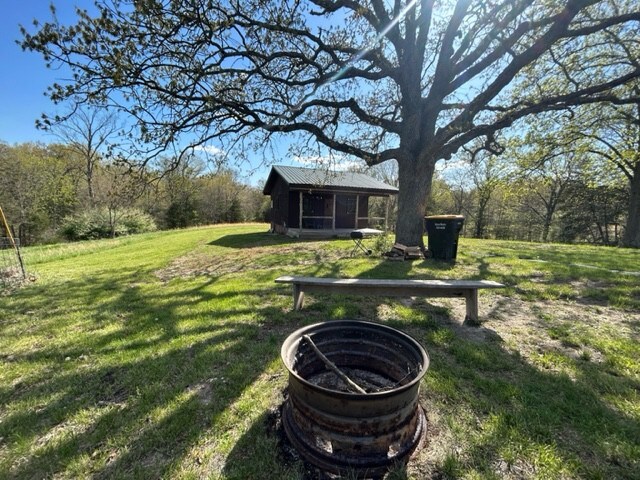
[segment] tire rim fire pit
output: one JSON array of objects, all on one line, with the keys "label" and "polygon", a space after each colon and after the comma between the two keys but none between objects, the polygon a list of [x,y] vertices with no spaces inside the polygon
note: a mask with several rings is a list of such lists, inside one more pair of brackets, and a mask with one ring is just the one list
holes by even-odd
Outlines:
[{"label": "tire rim fire pit", "polygon": [[426,418],[419,404],[419,385],[429,366],[429,358],[423,347],[415,340],[401,331],[384,325],[360,321],[343,320],[319,323],[299,329],[290,335],[282,345],[281,355],[289,374],[289,394],[283,409],[283,425],[288,438],[303,458],[322,470],[337,474],[354,472],[359,476],[382,475],[392,465],[406,463],[413,452],[421,446],[426,430]]}]

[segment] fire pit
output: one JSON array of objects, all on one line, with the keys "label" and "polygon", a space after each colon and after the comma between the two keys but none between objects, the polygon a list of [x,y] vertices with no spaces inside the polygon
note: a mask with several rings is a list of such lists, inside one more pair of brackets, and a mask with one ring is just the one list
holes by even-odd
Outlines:
[{"label": "fire pit", "polygon": [[384,325],[367,322],[345,320],[320,323],[297,330],[286,339],[281,350],[281,356],[289,372],[289,395],[283,409],[283,423],[287,436],[297,450],[307,461],[327,472],[341,474],[351,471],[360,476],[382,475],[392,465],[408,461],[411,454],[421,445],[426,429],[425,415],[418,402],[419,384],[429,365],[427,353],[417,341],[400,331]]}]

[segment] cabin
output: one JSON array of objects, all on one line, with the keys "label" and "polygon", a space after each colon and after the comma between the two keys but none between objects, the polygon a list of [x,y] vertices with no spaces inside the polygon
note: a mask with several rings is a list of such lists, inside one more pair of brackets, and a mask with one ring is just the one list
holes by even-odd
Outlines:
[{"label": "cabin", "polygon": [[320,169],[273,165],[263,190],[263,194],[271,196],[271,232],[296,236],[348,236],[353,230],[369,228],[387,228],[387,215],[374,217],[370,216],[370,198],[377,197],[385,199],[398,193],[398,189],[373,178],[365,174],[353,172],[332,172]]}]

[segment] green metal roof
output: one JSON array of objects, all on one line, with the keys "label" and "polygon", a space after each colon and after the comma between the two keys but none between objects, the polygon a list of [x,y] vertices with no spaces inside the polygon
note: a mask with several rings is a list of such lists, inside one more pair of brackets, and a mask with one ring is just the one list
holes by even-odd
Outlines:
[{"label": "green metal roof", "polygon": [[282,178],[285,183],[287,183],[290,189],[314,188],[317,189],[352,190],[375,194],[398,194],[397,188],[382,182],[366,174],[354,172],[333,172],[322,169],[296,167],[277,165],[273,165],[263,191],[264,195],[269,195],[278,177]]}]

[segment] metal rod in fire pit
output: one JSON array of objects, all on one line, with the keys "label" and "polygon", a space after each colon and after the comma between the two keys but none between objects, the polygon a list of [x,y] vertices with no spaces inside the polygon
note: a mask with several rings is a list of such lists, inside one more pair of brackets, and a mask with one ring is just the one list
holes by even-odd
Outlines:
[{"label": "metal rod in fire pit", "polygon": [[303,335],[304,341],[305,339],[317,355],[331,371],[332,371],[342,380],[350,387],[358,393],[367,394],[367,392],[361,387],[352,380],[322,353],[312,340],[309,335]]}]

